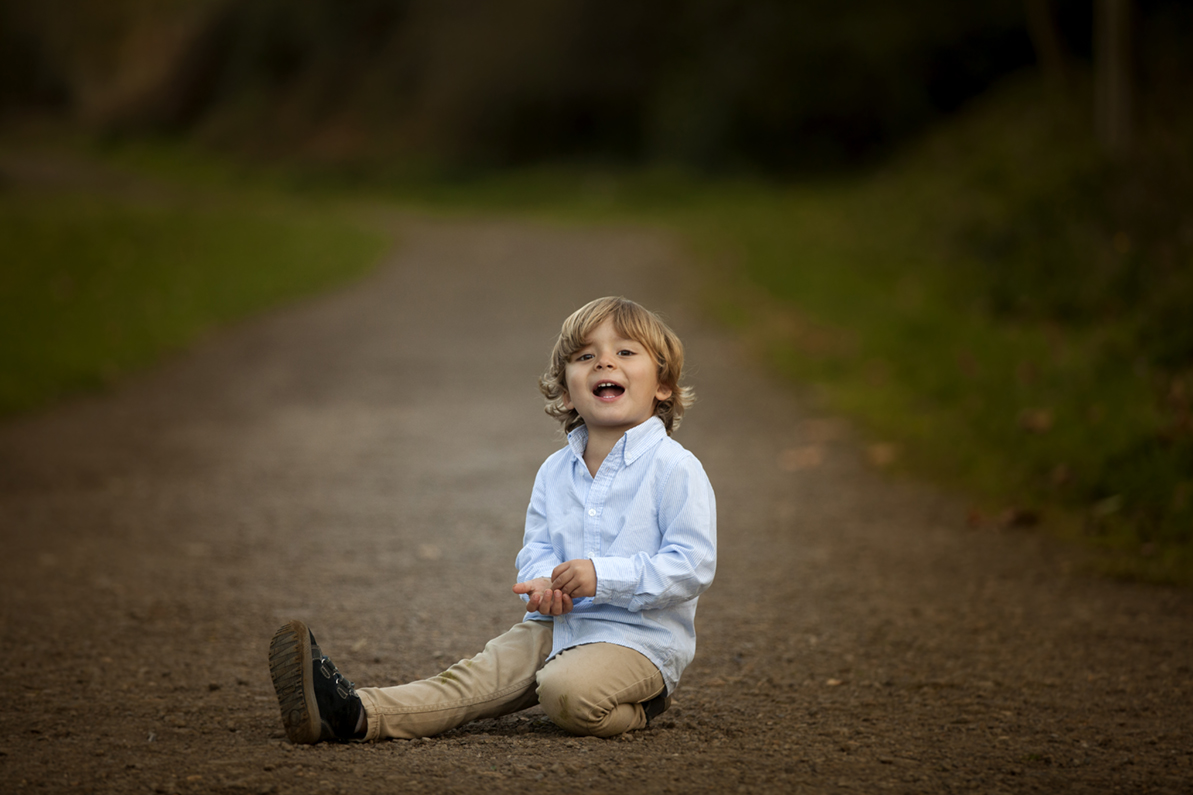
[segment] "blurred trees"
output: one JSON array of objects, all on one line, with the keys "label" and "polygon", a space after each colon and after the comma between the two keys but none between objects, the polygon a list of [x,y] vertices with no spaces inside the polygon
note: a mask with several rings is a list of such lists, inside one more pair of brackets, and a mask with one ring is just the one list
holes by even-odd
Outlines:
[{"label": "blurred trees", "polygon": [[70,117],[89,126],[103,127],[124,119],[130,108],[143,104],[164,88],[165,78],[176,70],[177,61],[222,5],[221,0],[40,0],[34,3],[17,0],[0,0],[0,115],[11,117],[29,109],[66,111]]},{"label": "blurred trees", "polygon": [[[879,155],[1011,72],[1035,63],[1057,76],[1092,56],[1094,6],[1125,9],[1129,0],[909,0],[898,5],[871,0],[844,3],[827,0],[660,0],[645,4],[611,4],[588,0],[512,0],[498,5],[467,0],[42,0],[0,0],[0,115],[50,108],[102,130],[191,132],[226,145],[339,160],[400,156],[455,166],[512,164],[565,157],[670,162],[703,169],[746,168],[783,171],[835,168]],[[1139,31],[1154,31],[1151,22],[1182,6],[1177,0],[1134,0]],[[1125,53],[1125,36],[1107,35],[1111,54]],[[1108,97],[1123,97],[1126,83],[1109,81]],[[1129,62],[1119,57],[1108,74],[1123,75]],[[1130,119],[1128,110],[1104,118]]]},{"label": "blurred trees", "polygon": [[514,0],[498,5],[458,0],[75,0],[50,0],[34,8],[17,0],[0,0],[5,45],[0,60],[0,110],[50,103],[104,128],[193,130],[228,143],[282,145],[329,158],[348,157],[361,152],[417,154],[445,162],[499,164],[568,156],[673,161],[699,167],[754,166],[772,169],[831,167],[876,154],[1033,58],[1020,3],[1015,0],[877,2],[668,0],[647,4]]}]

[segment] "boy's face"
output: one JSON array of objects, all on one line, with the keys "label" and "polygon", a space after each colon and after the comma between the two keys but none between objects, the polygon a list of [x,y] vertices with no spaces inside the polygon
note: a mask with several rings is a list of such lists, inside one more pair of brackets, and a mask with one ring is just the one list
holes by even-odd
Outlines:
[{"label": "boy's face", "polygon": [[575,409],[584,420],[590,432],[610,432],[619,435],[649,419],[654,413],[656,403],[670,397],[672,391],[659,383],[656,363],[646,347],[639,342],[621,337],[617,332],[611,319],[606,319],[593,331],[586,344],[570,356],[565,371],[566,393],[563,397],[565,407]]}]

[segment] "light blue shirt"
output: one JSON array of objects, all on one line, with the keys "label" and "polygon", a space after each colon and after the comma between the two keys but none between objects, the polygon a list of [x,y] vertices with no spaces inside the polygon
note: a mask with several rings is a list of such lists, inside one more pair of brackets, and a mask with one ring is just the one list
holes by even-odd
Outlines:
[{"label": "light blue shirt", "polygon": [[[597,577],[596,596],[575,600],[572,613],[554,618],[553,656],[570,647],[603,641],[635,649],[651,660],[661,672],[669,692],[673,692],[695,652],[694,619],[698,596],[710,586],[715,572],[716,534],[715,499],[711,485],[698,459],[667,435],[662,421],[655,417],[627,432],[612,449],[593,478],[583,460],[588,434],[584,425],[568,434],[568,446],[549,456],[537,474],[527,514],[523,548],[517,557],[518,582],[549,576],[557,565],[571,559],[592,559]],[[550,620],[537,613],[528,613],[525,620]]]}]

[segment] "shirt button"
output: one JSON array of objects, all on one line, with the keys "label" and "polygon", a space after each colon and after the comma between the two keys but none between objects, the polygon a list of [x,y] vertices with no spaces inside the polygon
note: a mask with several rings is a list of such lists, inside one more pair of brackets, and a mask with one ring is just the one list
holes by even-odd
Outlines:
[{"label": "shirt button", "polygon": [[589,509],[588,514],[590,516],[596,516],[597,512],[595,509]]}]

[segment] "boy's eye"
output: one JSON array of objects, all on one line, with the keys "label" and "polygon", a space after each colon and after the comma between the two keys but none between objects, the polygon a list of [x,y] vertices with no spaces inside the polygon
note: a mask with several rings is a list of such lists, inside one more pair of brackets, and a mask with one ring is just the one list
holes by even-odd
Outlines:
[{"label": "boy's eye", "polygon": [[625,356],[632,356],[636,352],[626,349],[624,349],[620,351],[619,350],[618,355]]},{"label": "boy's eye", "polygon": [[592,358],[592,354],[588,353],[583,353],[577,355],[573,361],[583,361]]}]

